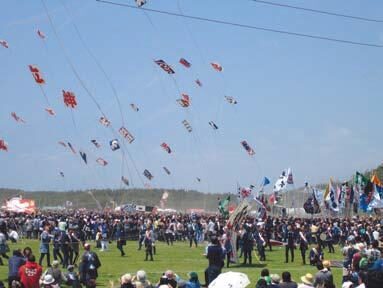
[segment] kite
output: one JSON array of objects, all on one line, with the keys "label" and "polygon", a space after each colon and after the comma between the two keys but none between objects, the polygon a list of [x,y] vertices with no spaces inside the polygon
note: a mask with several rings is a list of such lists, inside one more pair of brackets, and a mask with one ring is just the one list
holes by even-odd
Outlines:
[{"label": "kite", "polygon": [[229,103],[234,105],[238,103],[233,97],[229,96],[225,96],[225,98],[227,101]]},{"label": "kite", "polygon": [[188,121],[187,120],[183,120],[182,123],[189,133],[192,132],[192,128]]},{"label": "kite", "polygon": [[69,91],[62,90],[63,95],[63,99],[64,103],[67,107],[75,108],[77,105],[77,103],[75,95],[73,92]]},{"label": "kite", "polygon": [[213,69],[217,71],[218,72],[222,72],[223,70],[223,68],[219,63],[213,62],[211,63],[210,63]]},{"label": "kite", "polygon": [[122,175],[121,180],[125,185],[129,186],[129,180],[123,176]]},{"label": "kite", "polygon": [[91,144],[92,142],[94,144],[96,148],[100,148],[102,146],[95,140],[91,140]]},{"label": "kite", "polygon": [[167,167],[163,166],[163,170],[164,170],[166,174],[170,175],[171,173],[169,169]]},{"label": "kite", "polygon": [[190,99],[189,95],[183,93],[182,95],[181,93],[182,97],[182,98],[176,100],[180,105],[182,107],[186,108],[190,106]]},{"label": "kite", "polygon": [[137,6],[140,7],[141,7],[146,4],[146,0],[135,0]]},{"label": "kite", "polygon": [[191,67],[191,63],[186,60],[187,59],[181,58],[179,61],[179,63],[186,67],[186,68],[190,68]]},{"label": "kite", "polygon": [[49,115],[54,116],[55,116],[56,113],[55,112],[52,108],[45,108],[45,110]]},{"label": "kite", "polygon": [[112,140],[109,142],[111,150],[114,151],[118,150],[119,148],[120,150],[120,146],[118,140],[119,139],[115,139],[113,140]]},{"label": "kite", "polygon": [[41,85],[46,83],[39,69],[36,65],[28,65],[30,72],[31,72],[34,79],[36,83]]},{"label": "kite", "polygon": [[22,123],[26,123],[25,121],[14,112],[12,112],[11,115],[15,120],[17,122]]},{"label": "kite", "polygon": [[154,177],[146,168],[143,173],[143,174],[148,180],[152,180]]},{"label": "kite", "polygon": [[59,173],[61,177],[64,177],[65,176],[63,172],[61,170]]},{"label": "kite", "polygon": [[46,37],[44,33],[42,31],[38,30],[37,29],[37,34],[41,39],[45,39]]},{"label": "kite", "polygon": [[5,48],[9,48],[8,42],[4,40],[0,40],[0,45],[4,47]]},{"label": "kite", "polygon": [[103,166],[105,166],[109,163],[108,162],[101,158],[98,158],[96,161],[97,163]]},{"label": "kite", "polygon": [[120,134],[126,139],[127,139],[128,143],[132,143],[135,139],[133,135],[124,127],[121,127],[119,130]]},{"label": "kite", "polygon": [[63,146],[63,147],[67,148],[67,146],[65,142],[61,141],[60,141],[57,143]]},{"label": "kite", "polygon": [[165,61],[160,59],[161,60],[155,60],[154,62],[158,65],[166,72],[169,74],[175,74],[175,72]]},{"label": "kite", "polygon": [[212,121],[210,121],[209,124],[214,130],[218,130],[218,126]]},{"label": "kite", "polygon": [[68,147],[69,147],[72,152],[72,153],[76,154],[76,151],[73,147],[70,142],[67,142]]},{"label": "kite", "polygon": [[2,139],[0,139],[0,150],[6,151],[7,153],[8,149],[8,145],[7,142],[6,142]]},{"label": "kite", "polygon": [[139,110],[139,108],[133,103],[129,105],[131,106],[131,108],[136,112],[140,111]]},{"label": "kite", "polygon": [[103,126],[108,127],[111,123],[107,118],[102,116],[103,117],[100,117],[99,121]]},{"label": "kite", "polygon": [[169,155],[172,151],[168,144],[164,143],[163,143],[160,145]]},{"label": "kite", "polygon": [[255,153],[255,151],[251,148],[247,142],[248,141],[242,141],[241,144],[246,151],[247,151],[250,156],[254,155]]},{"label": "kite", "polygon": [[81,157],[85,163],[86,165],[87,163],[87,156],[85,152],[79,151],[81,152],[79,152]]},{"label": "kite", "polygon": [[196,180],[199,182],[201,182],[201,178],[197,177],[196,176]]},{"label": "kite", "polygon": [[201,81],[198,79],[196,79],[195,82],[199,87],[202,87],[203,86]]}]

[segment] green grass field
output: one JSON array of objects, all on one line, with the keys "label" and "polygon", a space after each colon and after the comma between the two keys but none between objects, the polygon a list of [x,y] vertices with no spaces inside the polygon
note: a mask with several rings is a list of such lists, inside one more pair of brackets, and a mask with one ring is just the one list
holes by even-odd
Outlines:
[{"label": "green grass field", "polygon": [[[137,242],[129,241],[125,247],[126,257],[121,257],[115,243],[110,244],[109,251],[105,252],[99,252],[95,250],[99,256],[103,266],[99,270],[99,277],[97,283],[101,286],[109,286],[109,281],[113,280],[117,285],[119,277],[123,274],[128,273],[135,274],[136,271],[142,269],[146,271],[148,276],[151,281],[156,283],[163,272],[168,269],[174,270],[182,279],[187,279],[187,273],[193,271],[199,273],[200,282],[204,284],[204,271],[207,266],[207,260],[203,255],[205,246],[201,246],[197,248],[189,248],[188,243],[184,242],[175,242],[173,246],[167,246],[165,243],[157,242],[157,255],[154,256],[154,262],[144,261],[145,256],[143,251],[137,251]],[[249,276],[251,283],[248,287],[255,287],[255,284],[260,274],[261,269],[265,267],[269,269],[271,273],[276,273],[280,275],[283,271],[290,271],[295,281],[300,283],[300,277],[306,273],[316,274],[317,269],[309,265],[303,266],[300,259],[299,250],[295,250],[295,262],[286,264],[284,261],[284,248],[274,248],[272,252],[266,251],[266,257],[267,261],[260,264],[254,256],[252,266],[243,266],[231,263],[231,267],[222,271],[234,271],[246,273]],[[30,240],[26,241],[21,241],[16,244],[10,244],[11,251],[16,248],[32,247],[37,260],[39,256],[39,241]],[[334,280],[336,285],[339,286],[341,282],[342,272],[340,268],[333,268]],[[338,247],[336,247],[336,254],[331,254],[325,253],[325,258],[331,260],[341,260],[342,258]],[[6,280],[8,268],[6,259],[5,266],[0,266],[0,279]]]}]

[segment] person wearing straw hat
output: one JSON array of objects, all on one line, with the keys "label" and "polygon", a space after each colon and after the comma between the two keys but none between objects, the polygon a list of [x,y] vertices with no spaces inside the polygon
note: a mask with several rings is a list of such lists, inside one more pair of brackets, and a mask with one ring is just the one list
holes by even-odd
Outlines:
[{"label": "person wearing straw hat", "polygon": [[324,262],[318,264],[318,266],[317,266],[319,270],[315,276],[314,286],[316,287],[318,285],[326,285],[333,284],[333,276],[330,268],[331,264],[331,262],[327,260],[322,261]]},{"label": "person wearing straw hat", "polygon": [[47,276],[46,274],[41,282],[43,288],[57,288],[61,287],[55,282],[55,280],[52,275],[47,274]]},{"label": "person wearing straw hat", "polygon": [[314,287],[313,285],[313,281],[314,279],[312,274],[308,273],[301,277],[302,284],[301,282],[298,286],[298,288],[310,288]]}]

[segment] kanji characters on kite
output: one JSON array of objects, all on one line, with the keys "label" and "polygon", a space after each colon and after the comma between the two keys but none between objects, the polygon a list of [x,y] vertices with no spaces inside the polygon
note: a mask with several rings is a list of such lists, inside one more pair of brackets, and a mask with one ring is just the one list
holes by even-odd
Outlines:
[{"label": "kanji characters on kite", "polygon": [[192,132],[192,128],[188,121],[187,120],[183,120],[182,123],[189,133]]},{"label": "kanji characters on kite", "polygon": [[96,161],[96,162],[102,166],[106,166],[108,163],[107,161],[101,158],[97,158]]},{"label": "kanji characters on kite", "polygon": [[103,126],[108,127],[111,123],[106,117],[102,116],[103,117],[100,117],[99,121]]},{"label": "kanji characters on kite", "polygon": [[45,111],[51,116],[55,116],[56,115],[55,111],[51,108],[45,108]]},{"label": "kanji characters on kite", "polygon": [[4,141],[6,140],[0,139],[0,150],[2,150],[7,152],[8,150],[8,146],[7,142]]},{"label": "kanji characters on kite", "polygon": [[171,173],[169,169],[167,167],[163,166],[163,169],[167,175],[170,175]]},{"label": "kanji characters on kite", "polygon": [[8,42],[4,40],[0,40],[0,45],[4,47],[5,48],[9,48]]},{"label": "kanji characters on kite", "polygon": [[155,60],[154,62],[162,68],[166,73],[171,74],[175,74],[175,72],[172,68],[172,67],[168,65],[165,61],[160,59],[161,60]]},{"label": "kanji characters on kite", "polygon": [[169,155],[172,151],[169,145],[165,143],[162,143],[161,146]]},{"label": "kanji characters on kite", "polygon": [[247,142],[248,141],[242,141],[241,144],[243,147],[251,157],[253,154],[254,156],[255,152],[250,146]]},{"label": "kanji characters on kite", "polygon": [[30,72],[31,72],[34,79],[37,84],[41,85],[46,83],[42,75],[42,74],[39,69],[36,65],[28,65]]},{"label": "kanji characters on kite", "polygon": [[124,127],[121,127],[119,130],[120,133],[122,137],[126,139],[129,142],[127,143],[132,143],[135,139],[133,135]]},{"label": "kanji characters on kite", "polygon": [[100,148],[102,146],[96,141],[98,140],[92,139],[94,140],[90,140],[92,141],[90,142],[94,144],[96,148]]},{"label": "kanji characters on kite", "polygon": [[64,103],[67,107],[74,108],[77,106],[77,103],[75,94],[73,92],[69,91],[62,90],[63,95],[63,99]]},{"label": "kanji characters on kite", "polygon": [[129,180],[123,176],[122,175],[121,180],[125,185],[129,186]]},{"label": "kanji characters on kite", "polygon": [[85,163],[86,165],[87,163],[87,154],[85,152],[81,151],[79,151],[80,155],[82,159]]},{"label": "kanji characters on kite", "polygon": [[146,168],[143,173],[143,174],[148,180],[152,180],[154,177]]},{"label": "kanji characters on kite", "polygon": [[69,147],[73,154],[76,154],[76,151],[70,142],[67,142],[68,147]]},{"label": "kanji characters on kite", "polygon": [[45,39],[46,37],[44,33],[40,30],[37,30],[37,34],[41,39]]},{"label": "kanji characters on kite", "polygon": [[218,130],[218,126],[212,121],[210,121],[209,124],[214,130]]},{"label": "kanji characters on kite", "polygon": [[198,79],[196,79],[195,82],[199,87],[202,87],[203,86],[201,81]]},{"label": "kanji characters on kite", "polygon": [[181,58],[180,57],[179,63],[183,65],[184,67],[189,68],[191,67],[191,63],[186,60],[187,59]]},{"label": "kanji characters on kite", "polygon": [[222,72],[223,70],[223,68],[219,63],[213,62],[211,63],[210,63],[213,69],[218,72]]},{"label": "kanji characters on kite", "polygon": [[61,141],[60,141],[57,143],[63,146],[63,147],[67,148],[67,146],[65,142]]},{"label": "kanji characters on kite", "polygon": [[229,104],[233,104],[234,105],[238,103],[233,97],[229,96],[225,96],[225,98]]},{"label": "kanji characters on kite", "polygon": [[141,7],[146,4],[146,0],[135,0],[137,6],[140,7]]},{"label": "kanji characters on kite", "polygon": [[14,119],[16,122],[22,123],[26,123],[25,121],[14,112],[12,112],[11,115]]},{"label": "kanji characters on kite", "polygon": [[120,150],[120,145],[118,139],[114,139],[109,142],[111,150],[114,151],[118,150],[119,148]]},{"label": "kanji characters on kite", "polygon": [[139,110],[139,108],[133,103],[131,103],[130,106],[135,112],[138,112]]},{"label": "kanji characters on kite", "polygon": [[176,100],[180,105],[180,106],[185,108],[189,107],[191,102],[190,99],[189,95],[188,95],[184,93],[180,96],[182,96],[182,98]]}]

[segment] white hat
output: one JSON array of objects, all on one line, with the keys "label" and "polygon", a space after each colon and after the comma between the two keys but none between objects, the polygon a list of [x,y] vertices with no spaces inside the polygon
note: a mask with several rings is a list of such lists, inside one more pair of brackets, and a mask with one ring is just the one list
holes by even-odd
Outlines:
[{"label": "white hat", "polygon": [[52,284],[55,280],[52,275],[48,274],[46,275],[45,275],[43,280],[43,284]]}]

